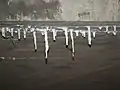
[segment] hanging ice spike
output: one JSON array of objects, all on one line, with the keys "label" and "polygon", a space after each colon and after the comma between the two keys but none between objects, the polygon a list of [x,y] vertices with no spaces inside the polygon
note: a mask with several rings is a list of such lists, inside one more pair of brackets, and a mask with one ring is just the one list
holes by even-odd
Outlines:
[{"label": "hanging ice spike", "polygon": [[3,28],[1,29],[2,35],[2,37],[5,38],[6,37],[5,32],[5,28]]},{"label": "hanging ice spike", "polygon": [[33,37],[34,47],[35,53],[37,50],[37,44],[36,35],[36,31],[33,27],[34,31],[33,32]]},{"label": "hanging ice spike", "polygon": [[92,43],[91,34],[91,30],[90,26],[87,26],[88,30],[88,46],[91,47]]},{"label": "hanging ice spike", "polygon": [[75,54],[74,43],[73,30],[74,29],[70,29],[70,34],[71,40],[72,52],[72,58],[74,59]]},{"label": "hanging ice spike", "polygon": [[112,27],[114,28],[113,35],[117,35],[117,33],[116,26],[114,26]]},{"label": "hanging ice spike", "polygon": [[106,30],[105,32],[108,34],[109,34],[109,26],[105,26]]},{"label": "hanging ice spike", "polygon": [[79,36],[79,31],[77,31],[79,30],[75,31],[76,36]]},{"label": "hanging ice spike", "polygon": [[23,31],[24,37],[24,39],[26,39],[26,35],[27,29],[26,27]]},{"label": "hanging ice spike", "polygon": [[68,39],[68,28],[66,27],[63,28],[65,32],[65,43],[66,41],[65,45],[66,43],[66,48],[68,48],[68,42],[69,44]]},{"label": "hanging ice spike", "polygon": [[14,28],[11,28],[11,35],[12,39],[14,35],[13,32]]},{"label": "hanging ice spike", "polygon": [[56,30],[54,29],[52,29],[53,35],[53,41],[56,42]]},{"label": "hanging ice spike", "polygon": [[45,27],[47,28],[45,29],[44,30],[45,37],[44,35],[45,39],[45,62],[47,65],[47,62],[49,50],[48,37],[47,31],[49,30],[49,27]]},{"label": "hanging ice spike", "polygon": [[94,30],[92,33],[93,35],[94,40],[96,36],[96,32]]},{"label": "hanging ice spike", "polygon": [[80,31],[82,35],[82,37],[84,37],[85,39],[86,35],[86,32],[81,30]]},{"label": "hanging ice spike", "polygon": [[21,28],[18,28],[18,39],[20,42],[21,36],[20,38],[21,34]]}]

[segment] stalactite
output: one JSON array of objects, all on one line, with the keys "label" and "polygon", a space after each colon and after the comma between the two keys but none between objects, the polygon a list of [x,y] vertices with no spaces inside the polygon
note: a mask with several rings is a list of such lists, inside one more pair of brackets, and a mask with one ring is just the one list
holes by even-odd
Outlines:
[{"label": "stalactite", "polygon": [[88,45],[90,48],[92,44],[91,33],[90,26],[87,26],[88,30]]},{"label": "stalactite", "polygon": [[94,40],[96,36],[96,32],[94,30],[92,33],[93,35]]},{"label": "stalactite", "polygon": [[116,28],[117,30],[116,26],[113,26],[114,30],[113,31],[113,35],[117,35]]},{"label": "stalactite", "polygon": [[75,31],[76,36],[79,36],[79,31],[77,31],[79,30]]},{"label": "stalactite", "polygon": [[54,29],[52,29],[53,37],[53,41],[56,42],[56,30]]},{"label": "stalactite", "polygon": [[106,30],[105,32],[108,34],[109,34],[109,26],[105,26]]},{"label": "stalactite", "polygon": [[13,30],[15,29],[13,28],[11,28],[11,36],[13,39],[14,34]]},{"label": "stalactite", "polygon": [[74,53],[75,55],[74,43],[73,30],[74,29],[70,29],[71,42],[72,48],[72,56],[74,60],[74,55],[75,57]]},{"label": "stalactite", "polygon": [[100,26],[98,27],[100,31],[103,27],[101,26]]},{"label": "stalactite", "polygon": [[81,30],[81,34],[83,38],[84,37],[85,39],[86,35],[86,32]]},{"label": "stalactite", "polygon": [[27,33],[26,29],[23,29],[24,39],[26,39],[26,31]]},{"label": "stalactite", "polygon": [[49,27],[46,27],[46,29],[44,29],[45,37],[45,55],[46,65],[47,63],[48,55],[49,51],[49,47],[48,40],[48,36],[47,32]]},{"label": "stalactite", "polygon": [[21,36],[20,38],[21,34],[21,30],[22,29],[18,28],[18,39],[20,42]]},{"label": "stalactite", "polygon": [[1,32],[2,30],[2,37],[5,38],[6,36],[5,32],[5,28],[2,28]]},{"label": "stalactite", "polygon": [[65,37],[66,45],[66,49],[68,46],[68,42],[69,44],[68,39],[68,28],[66,27],[64,28],[65,32]]},{"label": "stalactite", "polygon": [[37,51],[37,45],[36,34],[36,30],[34,28],[33,35],[33,39],[35,52]]}]

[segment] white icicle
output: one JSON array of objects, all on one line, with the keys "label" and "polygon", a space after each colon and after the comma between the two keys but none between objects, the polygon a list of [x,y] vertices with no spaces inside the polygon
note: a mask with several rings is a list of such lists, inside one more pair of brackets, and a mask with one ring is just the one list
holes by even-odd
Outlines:
[{"label": "white icicle", "polygon": [[87,26],[88,30],[88,44],[90,48],[92,44],[91,33],[90,26]]},{"label": "white icicle", "polygon": [[75,31],[77,37],[78,35],[79,37],[79,31]]},{"label": "white icicle", "polygon": [[74,57],[75,50],[74,49],[74,40],[73,33],[73,29],[70,29],[70,33],[72,44],[72,57]]},{"label": "white icicle", "polygon": [[43,31],[41,31],[42,36],[44,36],[45,35]]},{"label": "white icicle", "polygon": [[53,40],[55,43],[56,39],[56,30],[54,29],[52,29],[53,35]]},{"label": "white icicle", "polygon": [[64,28],[65,32],[65,37],[66,41],[65,39],[66,43],[66,47],[68,47],[68,42],[69,44],[68,39],[68,28],[66,27]]},{"label": "white icicle", "polygon": [[86,38],[84,37],[86,37],[86,32],[81,30],[82,37]]},{"label": "white icicle", "polygon": [[11,28],[11,36],[13,37],[14,34],[13,33],[14,28]]},{"label": "white icicle", "polygon": [[113,26],[114,28],[113,34],[116,35],[117,35],[117,34],[116,30],[117,32],[116,27],[117,26]]},{"label": "white icicle", "polygon": [[105,25],[106,31],[104,32],[109,33],[108,30],[109,32],[109,28],[110,27],[106,26]]},{"label": "white icicle", "polygon": [[33,33],[34,45],[35,53],[37,50],[37,44],[36,35],[36,31],[34,29]]},{"label": "white icicle", "polygon": [[2,28],[1,32],[2,30],[2,36],[5,37],[6,37],[5,34],[5,28]]},{"label": "white icicle", "polygon": [[94,39],[96,36],[96,32],[92,32],[93,36]]},{"label": "white icicle", "polygon": [[103,27],[101,26],[99,27],[100,31]]},{"label": "white icicle", "polygon": [[45,38],[45,59],[49,58],[48,57],[49,46],[48,41],[48,36],[47,32],[48,30],[48,26],[45,30],[44,28]]},{"label": "white icicle", "polygon": [[26,29],[23,30],[24,35],[24,39],[26,39]]},{"label": "white icicle", "polygon": [[85,39],[86,35],[86,32],[84,30],[83,32],[83,36]]},{"label": "white icicle", "polygon": [[21,37],[19,36],[21,36],[20,33],[20,27],[18,30],[18,39],[19,41]]}]

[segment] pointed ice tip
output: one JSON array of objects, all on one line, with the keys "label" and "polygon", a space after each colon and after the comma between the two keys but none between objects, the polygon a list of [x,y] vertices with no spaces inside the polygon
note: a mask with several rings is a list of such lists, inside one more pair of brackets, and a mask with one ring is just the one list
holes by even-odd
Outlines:
[{"label": "pointed ice tip", "polygon": [[45,58],[45,64],[48,64],[48,60],[49,59]]},{"label": "pointed ice tip", "polygon": [[26,40],[26,38],[23,39]]},{"label": "pointed ice tip", "polygon": [[89,44],[88,45],[91,49],[91,45]]},{"label": "pointed ice tip", "polygon": [[53,40],[53,42],[56,42],[56,40]]},{"label": "pointed ice tip", "polygon": [[66,45],[66,48],[68,48],[68,45]]},{"label": "pointed ice tip", "polygon": [[87,38],[83,36],[81,36],[84,38]]},{"label": "pointed ice tip", "polygon": [[72,60],[75,61],[75,58],[73,54],[72,56]]},{"label": "pointed ice tip", "polygon": [[72,60],[75,61],[75,59],[76,58],[72,57]]},{"label": "pointed ice tip", "polygon": [[17,40],[20,41],[20,39]]},{"label": "pointed ice tip", "polygon": [[37,52],[36,48],[35,51],[36,52]]}]

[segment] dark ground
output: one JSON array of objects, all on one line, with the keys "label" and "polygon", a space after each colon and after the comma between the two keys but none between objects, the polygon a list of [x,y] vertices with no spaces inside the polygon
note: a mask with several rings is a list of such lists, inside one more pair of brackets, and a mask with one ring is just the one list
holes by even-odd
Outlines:
[{"label": "dark ground", "polygon": [[[90,48],[87,46],[86,39],[83,39],[80,35],[75,41],[75,51],[76,49],[75,61],[72,61],[71,56],[71,52],[67,49],[65,47],[65,41],[64,37],[60,37],[60,35],[57,39],[57,42],[53,43],[52,38],[49,41],[51,47],[48,60],[48,64],[46,65],[45,66],[44,57],[44,43],[43,38],[42,36],[38,34],[39,41],[37,38],[39,44],[38,45],[38,52],[34,52],[33,44],[31,35],[27,36],[27,37],[26,41],[22,40],[20,42],[15,40],[16,45],[15,49],[12,44],[9,40],[4,40],[0,39],[0,56],[2,57],[6,57],[6,59],[4,60],[0,60],[0,90],[120,90],[120,39],[120,35],[114,36],[109,35],[109,36],[101,34],[97,36],[95,40],[93,40],[93,46]],[[11,57],[16,57],[16,60],[12,60]]]}]

